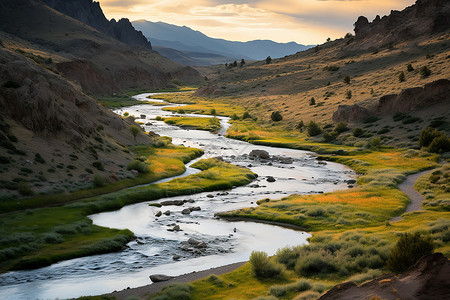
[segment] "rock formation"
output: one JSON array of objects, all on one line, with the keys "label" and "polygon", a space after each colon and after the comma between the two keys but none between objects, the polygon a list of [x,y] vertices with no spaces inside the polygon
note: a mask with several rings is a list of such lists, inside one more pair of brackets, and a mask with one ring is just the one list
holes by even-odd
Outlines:
[{"label": "rock formation", "polygon": [[332,118],[334,123],[343,122],[349,123],[360,122],[362,121],[372,114],[368,109],[362,107],[357,104],[353,104],[355,105],[339,105],[337,111],[333,113],[333,114]]},{"label": "rock formation", "polygon": [[370,23],[366,17],[360,16],[355,24],[355,40],[359,47],[363,46],[367,48],[372,47],[379,47],[386,46],[392,43],[396,43],[422,36],[425,36],[446,30],[450,27],[450,2],[447,0],[417,0],[415,4],[402,11],[391,11],[390,15],[381,18],[378,16]]},{"label": "rock formation", "polygon": [[149,49],[152,49],[151,44],[145,37],[142,32],[135,29],[128,19],[124,18],[117,21],[115,19],[107,20],[98,2],[90,0],[42,0],[51,7],[98,30],[99,31],[108,35],[130,46],[143,46]]}]

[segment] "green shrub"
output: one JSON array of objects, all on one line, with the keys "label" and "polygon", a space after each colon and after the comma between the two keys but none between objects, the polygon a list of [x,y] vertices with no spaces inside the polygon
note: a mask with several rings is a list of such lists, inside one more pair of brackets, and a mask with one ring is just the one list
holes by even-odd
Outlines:
[{"label": "green shrub", "polygon": [[351,90],[347,90],[345,94],[347,99],[351,99],[352,98],[352,94]]},{"label": "green shrub", "polygon": [[298,275],[303,276],[308,276],[321,274],[325,274],[336,273],[339,269],[333,264],[334,260],[333,256],[323,249],[318,249],[320,251],[308,252],[298,258],[295,267],[295,271]]},{"label": "green shrub", "polygon": [[450,150],[450,138],[446,136],[445,132],[438,131],[436,128],[429,127],[421,131],[418,142],[419,147],[428,147],[428,152],[438,153],[442,153]]},{"label": "green shrub", "polygon": [[136,138],[139,132],[140,132],[140,128],[134,125],[131,125],[130,127],[130,131],[132,134],[134,138],[135,143],[136,142]]},{"label": "green shrub", "polygon": [[124,114],[122,114],[126,117],[130,115],[129,114],[128,112],[124,112]]},{"label": "green shrub", "polygon": [[313,97],[312,97],[309,102],[310,107],[311,106],[316,104],[315,98]]},{"label": "green shrub", "polygon": [[10,159],[8,157],[2,156],[0,154],[0,164],[6,164],[10,163]]},{"label": "green shrub", "polygon": [[216,109],[212,108],[211,110],[210,108],[210,114],[212,115],[216,115]]},{"label": "green shrub", "polygon": [[98,174],[95,174],[93,178],[93,183],[95,187],[102,187],[106,185],[106,181],[104,177]]},{"label": "green shrub", "polygon": [[401,71],[398,76],[399,82],[404,82],[405,80],[405,73],[402,71]]},{"label": "green shrub", "polygon": [[296,261],[299,256],[298,250],[294,248],[286,247],[285,248],[279,249],[277,250],[276,255],[276,261],[280,263],[285,265],[287,269],[294,269]]},{"label": "green shrub", "polygon": [[237,114],[233,114],[231,117],[232,120],[239,120],[239,116],[238,118]]},{"label": "green shrub", "polygon": [[96,168],[97,170],[104,171],[104,168],[103,163],[99,161],[96,161],[92,163],[92,166]]},{"label": "green shrub", "polygon": [[381,138],[379,137],[374,137],[369,140],[369,145],[373,148],[374,148],[378,147],[381,143]]},{"label": "green shrub", "polygon": [[35,156],[34,161],[38,163],[45,164],[46,162],[39,153],[36,153]]},{"label": "green shrub", "polygon": [[276,112],[272,112],[271,117],[272,121],[277,122],[282,120],[283,118],[280,112],[281,111],[274,111]]},{"label": "green shrub", "polygon": [[263,278],[269,278],[274,277],[282,273],[282,266],[278,264],[271,262],[268,257],[266,252],[260,251],[252,251],[250,256],[249,261],[252,266],[252,270],[256,277]]},{"label": "green shrub", "polygon": [[313,121],[310,121],[307,126],[307,132],[309,136],[316,136],[322,133],[322,130],[318,124]]},{"label": "green shrub", "polygon": [[149,165],[144,162],[141,161],[136,159],[136,160],[131,161],[127,166],[127,170],[137,170],[138,172],[142,174],[146,174],[150,172],[150,168]]},{"label": "green shrub", "polygon": [[347,123],[341,122],[339,123],[335,126],[335,127],[334,131],[340,134],[341,133],[349,130]]},{"label": "green shrub", "polygon": [[192,287],[189,284],[185,283],[174,283],[163,287],[156,297],[155,297],[149,299],[156,300],[190,300],[191,298]]},{"label": "green shrub", "polygon": [[271,287],[270,288],[269,293],[277,297],[281,297],[287,295],[285,294],[293,292],[297,293],[312,289],[311,288],[311,284],[308,280],[302,279],[296,282],[284,285],[275,285]]},{"label": "green shrub", "polygon": [[434,153],[441,153],[445,152],[450,151],[450,138],[445,135],[441,135],[441,136],[434,138],[428,148],[428,151]]},{"label": "green shrub", "polygon": [[359,137],[363,135],[364,131],[362,128],[354,128],[353,130],[353,134],[355,137]]},{"label": "green shrub", "polygon": [[180,108],[180,109],[177,110],[177,113],[181,114],[185,114],[185,110]]},{"label": "green shrub", "polygon": [[384,128],[380,129],[377,133],[378,134],[384,134],[390,132],[390,129],[388,128]]},{"label": "green shrub", "polygon": [[18,185],[18,190],[21,195],[26,196],[30,196],[34,194],[34,192],[29,184],[30,183],[28,183],[24,181],[20,181]]},{"label": "green shrub", "polygon": [[431,70],[428,70],[430,69],[426,66],[425,66],[419,69],[419,71],[420,75],[424,78],[425,78],[431,75]]},{"label": "green shrub", "polygon": [[343,82],[347,84],[350,84],[351,78],[350,80],[350,75],[349,77],[348,75],[344,77]]},{"label": "green shrub", "polygon": [[407,68],[407,71],[410,72],[414,71],[414,69],[411,63],[409,63],[406,68]]},{"label": "green shrub", "polygon": [[325,132],[323,135],[323,140],[326,142],[331,142],[337,138],[338,134],[338,132],[334,131],[330,132]]},{"label": "green shrub", "polygon": [[251,117],[251,116],[247,111],[245,112],[244,113],[242,117],[242,119],[252,118]]},{"label": "green shrub", "polygon": [[434,246],[431,237],[427,236],[423,236],[419,233],[412,234],[408,233],[404,233],[400,238],[397,243],[391,251],[388,258],[387,263],[387,267],[392,271],[397,274],[407,270],[411,266],[419,259],[423,256],[427,255],[432,253]]}]

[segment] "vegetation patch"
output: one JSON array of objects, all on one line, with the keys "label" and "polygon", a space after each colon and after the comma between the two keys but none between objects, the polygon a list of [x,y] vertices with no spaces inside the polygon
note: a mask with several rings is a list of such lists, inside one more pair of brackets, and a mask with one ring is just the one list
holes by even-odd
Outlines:
[{"label": "vegetation patch", "polygon": [[211,131],[209,132],[217,133],[220,129],[220,120],[215,117],[210,118],[204,117],[171,117],[166,119],[165,117],[164,122],[171,125],[175,125],[184,128],[190,128],[200,130]]}]

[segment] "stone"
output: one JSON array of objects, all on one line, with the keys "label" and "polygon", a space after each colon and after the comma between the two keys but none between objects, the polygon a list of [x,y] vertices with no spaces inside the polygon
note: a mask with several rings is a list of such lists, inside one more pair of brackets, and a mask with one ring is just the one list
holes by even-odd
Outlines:
[{"label": "stone", "polygon": [[179,260],[181,257],[178,255],[174,255],[173,258],[173,260]]},{"label": "stone", "polygon": [[173,228],[173,231],[180,231],[181,230],[179,225],[175,225]]},{"label": "stone", "polygon": [[275,182],[276,181],[274,177],[272,176],[267,176],[267,182]]},{"label": "stone", "polygon": [[188,208],[184,208],[186,209],[183,209],[181,213],[184,214],[190,214],[191,212],[192,211]]},{"label": "stone", "polygon": [[197,207],[191,207],[188,209],[192,212],[193,211],[201,211],[201,209],[198,205]]},{"label": "stone", "polygon": [[170,210],[168,210],[164,212],[164,215],[169,216],[171,214]]},{"label": "stone", "polygon": [[161,210],[160,212],[159,210],[155,215],[156,217],[160,217],[162,214]]},{"label": "stone", "polygon": [[201,243],[201,241],[199,241],[193,238],[189,238],[188,241],[189,244],[193,245],[197,245]]},{"label": "stone", "polygon": [[138,176],[139,174],[140,173],[136,170],[133,169],[131,170],[130,171],[133,176]]},{"label": "stone", "polygon": [[210,194],[208,194],[207,197],[210,198],[214,198],[214,195]]},{"label": "stone", "polygon": [[173,276],[170,276],[162,274],[152,274],[154,275],[150,275],[149,277],[151,281],[156,283],[157,282],[167,281],[173,278]]},{"label": "stone", "polygon": [[172,206],[170,205],[180,206],[184,204],[184,201],[180,200],[169,200],[167,201],[163,201],[162,200],[161,205],[166,206]]},{"label": "stone", "polygon": [[262,159],[269,159],[270,157],[269,153],[267,151],[263,150],[254,149],[256,150],[252,150],[249,155],[250,157]]}]

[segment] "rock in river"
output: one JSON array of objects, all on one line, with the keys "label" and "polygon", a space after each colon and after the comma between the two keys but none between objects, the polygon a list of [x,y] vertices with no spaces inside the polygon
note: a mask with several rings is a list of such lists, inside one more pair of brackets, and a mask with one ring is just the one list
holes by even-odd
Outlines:
[{"label": "rock in river", "polygon": [[155,215],[156,217],[160,217],[162,214],[161,210],[160,212],[159,210]]},{"label": "rock in river", "polygon": [[275,182],[276,181],[274,177],[272,176],[267,176],[267,182]]},{"label": "rock in river", "polygon": [[165,206],[173,205],[180,206],[184,204],[184,201],[180,200],[170,200],[166,201],[162,201],[161,203],[164,207]]},{"label": "rock in river", "polygon": [[190,214],[191,212],[192,211],[188,208],[184,208],[186,209],[183,209],[181,213],[184,214]]},{"label": "rock in river", "polygon": [[267,151],[263,150],[254,149],[256,150],[252,150],[249,155],[250,157],[264,159],[269,159],[270,157],[269,153]]},{"label": "rock in river", "polygon": [[173,278],[173,276],[170,276],[162,274],[154,274],[149,276],[152,282],[158,282],[167,281]]}]

